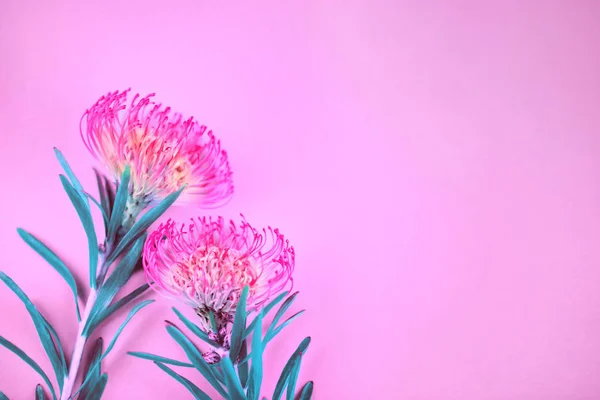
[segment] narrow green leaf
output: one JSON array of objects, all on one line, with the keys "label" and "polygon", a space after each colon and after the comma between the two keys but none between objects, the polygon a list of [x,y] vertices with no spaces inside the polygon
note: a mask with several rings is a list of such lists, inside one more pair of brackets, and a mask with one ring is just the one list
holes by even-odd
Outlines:
[{"label": "narrow green leaf", "polygon": [[223,385],[225,385],[224,377],[221,370],[219,366],[221,364],[215,363],[217,364],[208,364],[211,369],[212,370],[215,377],[217,378],[218,382],[222,384]]},{"label": "narrow green leaf", "polygon": [[94,384],[90,388],[88,395],[83,400],[100,400],[102,396],[106,386],[108,378],[108,375],[105,373],[95,380]]},{"label": "narrow green leaf", "polygon": [[138,239],[121,260],[114,271],[100,288],[97,294],[97,298],[91,311],[85,328],[83,333],[87,335],[92,332],[94,328],[98,326],[103,313],[109,306],[118,292],[127,282],[131,273],[142,253],[147,233],[142,236]]},{"label": "narrow green leaf", "polygon": [[111,201],[109,190],[110,189],[106,184],[106,178],[94,168],[94,173],[95,173],[100,200],[100,204],[103,210],[103,214],[106,216],[105,227],[105,234],[108,234],[108,230],[109,222],[111,217],[111,213],[114,197]]},{"label": "narrow green leaf", "polygon": [[149,288],[149,284],[144,284],[139,287],[127,295],[115,302],[105,309],[100,311],[91,330],[92,331],[113,314],[121,308],[137,298],[142,294]]},{"label": "narrow green leaf", "polygon": [[42,385],[40,384],[39,383],[36,387],[36,391],[35,396],[36,400],[45,400],[45,397]]},{"label": "narrow green leaf", "polygon": [[64,175],[60,175],[60,177],[62,184],[77,212],[84,228],[88,239],[89,260],[90,268],[90,287],[95,290],[96,288],[96,275],[98,259],[98,242],[92,218],[88,204],[85,203],[82,198],[71,185]]},{"label": "narrow green leaf", "polygon": [[0,278],[19,298],[24,304],[32,319],[41,342],[49,358],[54,370],[59,386],[61,391],[65,372],[62,365],[60,355],[57,350],[47,327],[49,324],[43,317],[27,296],[14,281],[3,272],[0,270]]},{"label": "narrow green leaf", "polygon": [[144,214],[125,235],[107,260],[107,264],[111,263],[132,243],[136,240],[174,203],[185,188],[185,186],[166,197],[161,203]]},{"label": "narrow green leaf", "polygon": [[56,156],[63,169],[67,175],[74,188],[79,194],[82,198],[82,200],[87,201],[85,198],[84,189],[72,170],[61,151],[55,147],[54,150]]},{"label": "narrow green leaf", "polygon": [[118,229],[121,225],[123,219],[123,215],[129,194],[130,170],[130,166],[125,166],[117,191],[112,213],[110,219],[107,237],[107,242],[112,242],[114,239]]},{"label": "narrow green leaf", "polygon": [[295,299],[299,292],[295,292],[286,299],[282,305],[281,305],[273,319],[267,331],[266,336],[269,336],[272,331],[274,331],[278,323],[281,318],[293,303]]},{"label": "narrow green leaf", "polygon": [[[60,339],[56,331],[50,323],[46,319],[43,315],[40,314],[45,326],[49,333],[53,341],[55,351],[56,351],[60,359],[60,363],[62,367],[63,372],[63,376],[66,376],[68,373],[64,352]],[[59,382],[60,389],[62,390],[62,382]]]},{"label": "narrow green leaf", "polygon": [[89,389],[100,379],[101,371],[101,364],[91,372],[90,367],[96,363],[97,363],[103,352],[103,341],[102,337],[99,337],[94,344],[94,345],[90,359],[84,370],[83,376],[88,379],[88,382],[81,386],[80,390],[80,397],[85,400],[89,393]]},{"label": "narrow green leaf", "polygon": [[107,177],[104,177],[104,184],[108,199],[109,206],[112,211],[114,208],[114,204],[116,196],[116,183]]},{"label": "narrow green leaf", "polygon": [[233,362],[237,361],[241,347],[244,333],[246,326],[246,301],[249,289],[246,285],[241,293],[236,309],[231,336],[230,353],[230,357]]},{"label": "narrow green leaf", "polygon": [[194,364],[187,363],[172,359],[148,353],[140,352],[128,352],[129,355],[143,359],[154,361],[159,363],[190,368],[194,368]]},{"label": "narrow green leaf", "polygon": [[189,360],[194,366],[205,378],[222,396],[227,398],[227,393],[220,384],[209,365],[206,362],[198,350],[190,340],[176,327],[172,325],[165,327],[170,336],[181,346]]},{"label": "narrow green leaf", "polygon": [[178,374],[160,362],[156,361],[154,363],[165,372],[186,387],[194,397],[195,400],[211,400],[211,398],[203,391],[193,383],[184,377]]},{"label": "narrow green leaf", "polygon": [[104,226],[107,227],[109,223],[109,218],[106,213],[102,205],[90,194],[86,192],[85,195],[88,199],[92,200],[92,201],[98,208],[103,218]]},{"label": "narrow green leaf", "polygon": [[286,396],[286,400],[294,400],[294,395],[299,374],[301,365],[302,357],[297,357],[288,379],[287,389]]},{"label": "narrow green leaf", "polygon": [[93,168],[96,179],[98,192],[100,200],[101,205],[105,213],[110,220],[110,205],[109,201],[108,196],[104,182],[105,178],[97,169]]},{"label": "narrow green leaf", "polygon": [[123,330],[130,321],[141,309],[154,302],[156,300],[150,299],[152,300],[146,300],[141,302],[134,307],[132,309],[124,321],[120,326],[116,332],[113,338],[109,344],[106,350],[103,354],[100,360],[104,359],[110,352],[114,346],[119,336]]},{"label": "narrow green leaf", "polygon": [[113,209],[114,211],[114,205],[116,197],[116,192],[117,186],[115,182],[109,178],[108,177],[104,177],[104,184],[110,211],[111,209],[111,213],[108,214],[110,219],[112,211]]},{"label": "narrow green leaf", "polygon": [[11,342],[4,338],[5,337],[0,336],[0,345],[4,346],[15,354],[19,357],[29,365],[40,375],[47,385],[51,393],[54,400],[56,400],[56,394],[52,385],[48,377],[37,363],[32,359],[22,350]]},{"label": "narrow green leaf", "polygon": [[[239,378],[243,388],[247,387],[249,375],[248,363],[241,363],[237,365]],[[239,358],[242,359],[246,358],[248,355],[247,340],[242,340],[242,346],[240,352]]]},{"label": "narrow green leaf", "polygon": [[252,362],[250,373],[250,382],[248,390],[248,394],[249,400],[259,400],[263,374],[263,354],[264,348],[262,340],[262,326],[263,314],[261,311],[256,318],[257,322],[255,328],[252,338],[251,358]]},{"label": "narrow green leaf", "polygon": [[90,389],[97,384],[100,378],[100,373],[94,373],[93,376],[86,376],[84,379],[84,384],[80,386],[77,392],[75,392],[71,398],[75,398],[75,395],[78,400],[87,400],[91,394]]},{"label": "narrow green leaf", "polygon": [[273,400],[280,400],[280,399],[289,377],[293,369],[298,358],[302,357],[311,341],[311,337],[308,337],[303,340],[295,351],[285,365],[280,377],[277,382],[272,399]]},{"label": "narrow green leaf", "polygon": [[273,330],[268,332],[265,337],[265,345],[269,342],[277,335],[287,326],[295,319],[301,315],[305,312],[305,310],[301,310],[289,318],[283,323],[278,327]]},{"label": "narrow green leaf", "polygon": [[240,382],[235,372],[233,365],[229,357],[224,357],[220,362],[223,372],[226,384],[231,400],[246,400],[246,397]]},{"label": "narrow green leaf", "polygon": [[246,356],[247,357],[241,358],[240,356],[240,360],[237,365],[239,366],[245,364],[249,362],[252,356],[252,353],[251,353]]},{"label": "narrow green leaf", "polygon": [[184,324],[189,330],[202,340],[214,347],[219,349],[220,345],[218,343],[210,339],[207,334],[203,331],[197,325],[193,323],[178,310],[174,306],[172,309],[178,317]]},{"label": "narrow green leaf", "polygon": [[17,231],[20,237],[35,251],[57,271],[70,287],[73,295],[76,308],[76,312],[78,321],[81,319],[78,301],[78,291],[75,279],[70,271],[63,261],[43,243],[34,236],[21,228],[18,228]]},{"label": "narrow green leaf", "polygon": [[[289,292],[285,291],[280,294],[273,300],[261,310],[263,314],[263,316],[266,316],[274,306],[278,304],[288,293]],[[248,337],[253,331],[257,320],[255,317],[254,319],[247,328],[244,335],[244,339]]]},{"label": "narrow green leaf", "polygon": [[313,381],[310,381],[306,383],[301,392],[298,400],[310,400],[312,397],[313,389],[313,385],[314,387]]}]

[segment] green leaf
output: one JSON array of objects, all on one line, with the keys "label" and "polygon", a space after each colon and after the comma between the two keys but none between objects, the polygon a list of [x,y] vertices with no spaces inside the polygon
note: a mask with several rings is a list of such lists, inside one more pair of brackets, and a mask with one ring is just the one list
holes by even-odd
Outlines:
[{"label": "green leaf", "polygon": [[313,389],[313,385],[314,387],[313,381],[310,381],[306,383],[301,392],[298,400],[310,400],[312,397]]},{"label": "green leaf", "polygon": [[102,396],[106,386],[108,378],[108,375],[105,373],[95,380],[94,384],[90,388],[88,395],[83,400],[100,400]]},{"label": "green leaf", "polygon": [[27,296],[14,281],[3,272],[0,270],[0,278],[19,298],[23,302],[33,321],[41,342],[49,358],[55,373],[61,391],[62,389],[63,382],[65,371],[61,362],[61,357],[57,350],[47,327],[49,324],[43,317]]},{"label": "green leaf", "polygon": [[249,400],[257,400],[259,399],[263,373],[263,354],[264,348],[262,340],[262,326],[263,314],[261,311],[256,318],[257,322],[255,328],[252,338],[251,360],[252,362],[250,373],[250,382],[248,390],[248,394]]},{"label": "green leaf", "polygon": [[308,337],[303,340],[295,351],[285,365],[283,370],[277,383],[271,400],[280,400],[282,394],[289,377],[293,369],[298,358],[302,357],[308,346],[312,338]]},{"label": "green leaf", "polygon": [[273,330],[268,332],[265,337],[265,345],[269,342],[277,335],[288,325],[295,319],[301,315],[305,312],[305,310],[301,310],[289,318],[283,323],[278,327]]},{"label": "green leaf", "polygon": [[88,239],[89,258],[90,270],[90,287],[95,290],[96,288],[96,275],[98,259],[98,242],[90,210],[89,205],[84,202],[82,198],[71,185],[64,175],[60,175],[60,177],[62,184],[77,212],[84,228]]},{"label": "green leaf", "polygon": [[190,368],[194,368],[194,365],[176,360],[148,353],[140,352],[128,352],[129,355],[143,359],[154,361],[159,363]]},{"label": "green leaf", "polygon": [[144,284],[139,287],[130,293],[103,310],[100,311],[91,330],[93,330],[101,324],[106,319],[121,308],[137,298],[142,294],[149,288],[149,284]]},{"label": "green leaf", "polygon": [[63,169],[67,175],[70,181],[75,189],[79,194],[82,200],[86,201],[84,189],[72,170],[61,151],[55,147],[54,150],[56,156]]},{"label": "green leaf", "polygon": [[42,385],[40,384],[39,383],[36,387],[36,391],[35,396],[36,400],[45,400],[45,397]]},{"label": "green leaf", "polygon": [[83,388],[86,384],[91,378],[96,371],[96,368],[99,368],[101,362],[110,352],[114,346],[118,338],[126,326],[130,321],[141,309],[150,304],[156,300],[147,300],[141,302],[134,307],[132,309],[124,321],[117,330],[107,348],[100,358],[98,358],[95,362],[91,363],[88,374],[81,386]]},{"label": "green leaf", "polygon": [[[107,177],[103,177],[104,183],[104,185],[110,210],[114,210],[114,204],[116,196],[116,183]],[[111,213],[108,213],[109,217],[110,217]]]},{"label": "green leaf", "polygon": [[218,343],[209,338],[207,334],[203,331],[197,325],[193,323],[178,310],[174,306],[172,309],[174,312],[189,330],[202,340],[215,348],[219,348],[220,346]]},{"label": "green leaf", "polygon": [[286,400],[294,400],[294,395],[296,388],[298,377],[300,370],[302,358],[301,357],[297,357],[289,377],[287,387]]},{"label": "green leaf", "polygon": [[94,169],[95,174],[98,188],[98,192],[100,197],[100,204],[103,210],[103,214],[106,218],[105,223],[105,235],[108,233],[109,223],[111,216],[112,209],[114,204],[115,196],[111,183],[106,177]]},{"label": "green leaf", "polygon": [[287,298],[284,302],[280,307],[277,312],[267,331],[266,336],[270,336],[268,335],[274,330],[278,323],[281,318],[293,303],[295,299],[299,292],[295,292]]},{"label": "green leaf", "polygon": [[0,335],[0,345],[4,346],[15,354],[19,357],[29,365],[40,375],[47,385],[54,399],[56,400],[56,394],[52,385],[48,377],[37,363],[32,359],[22,350],[18,347]]},{"label": "green leaf", "polygon": [[7,395],[5,395],[1,390],[0,392],[0,400],[10,400]]},{"label": "green leaf", "polygon": [[106,262],[109,264],[113,262],[128,246],[136,240],[174,203],[185,188],[185,186],[166,197],[159,205],[151,209],[142,216],[125,235],[114,250]]},{"label": "green leaf", "polygon": [[106,350],[103,354],[100,360],[104,359],[110,352],[114,346],[119,336],[123,330],[130,321],[135,315],[138,312],[143,308],[150,304],[156,301],[152,299],[150,300],[146,300],[141,302],[134,307],[132,309],[124,321],[120,326],[116,332],[113,338],[109,344]]},{"label": "green leaf", "polygon": [[240,357],[240,360],[237,365],[238,365],[238,368],[241,365],[243,365],[249,362],[252,356],[252,352],[251,354],[249,354],[243,358]]},{"label": "green leaf", "polygon": [[195,400],[211,400],[211,398],[203,391],[193,383],[169,368],[165,365],[160,362],[156,361],[154,363],[165,372],[182,384],[187,388],[194,397]]},{"label": "green leaf", "polygon": [[211,369],[212,369],[213,373],[219,382],[223,385],[225,385],[224,377],[218,363],[214,364],[208,364]]},{"label": "green leaf", "polygon": [[229,357],[224,357],[220,362],[223,372],[226,384],[231,400],[247,400],[240,382],[236,374],[231,361]]},{"label": "green leaf", "polygon": [[[104,213],[107,217],[108,220],[110,220],[112,203],[111,205],[108,194],[106,189],[105,182],[105,177],[101,174],[100,174],[98,170],[94,168],[94,171],[96,179],[98,191],[100,199],[100,203]],[[109,232],[108,231],[108,223],[105,224],[105,233]]]},{"label": "green leaf", "polygon": [[176,327],[172,325],[165,327],[170,336],[181,346],[189,360],[194,366],[205,378],[222,396],[227,398],[227,393],[220,384],[209,365],[206,362],[198,350],[190,340]]},{"label": "green leaf", "polygon": [[246,302],[249,290],[248,286],[245,286],[241,293],[236,309],[231,336],[230,353],[230,357],[233,362],[237,361],[242,344],[243,337],[246,326]]},{"label": "green leaf", "polygon": [[93,306],[85,328],[83,332],[86,335],[90,334],[99,323],[103,313],[109,306],[118,292],[127,282],[138,260],[141,256],[147,233],[142,236],[138,239],[116,267],[114,271],[100,288],[97,294],[97,298]]},{"label": "green leaf", "polygon": [[105,227],[108,226],[109,220],[109,218],[105,212],[104,208],[103,207],[91,194],[87,193],[85,193],[86,197],[92,201],[98,208],[101,213]]},{"label": "green leaf", "polygon": [[112,242],[114,239],[118,229],[121,225],[123,219],[123,215],[129,194],[130,170],[130,166],[125,166],[117,191],[112,213],[110,219],[107,237],[107,242]]},{"label": "green leaf", "polygon": [[[46,319],[43,315],[40,314],[45,326],[49,333],[53,342],[55,351],[56,351],[60,359],[60,361],[63,371],[63,376],[66,376],[68,373],[66,362],[64,355],[64,351],[58,335],[56,331],[50,323]],[[62,391],[62,382],[59,382],[59,387],[60,385]]]},{"label": "green leaf", "polygon": [[62,260],[44,244],[34,236],[19,227],[17,231],[20,237],[35,251],[57,271],[70,287],[73,295],[76,308],[77,319],[80,321],[80,313],[78,301],[78,291],[76,282],[71,272]]},{"label": "green leaf", "polygon": [[[241,363],[237,365],[238,370],[238,374],[243,388],[247,388],[249,373],[248,367],[248,363]],[[246,358],[248,355],[247,341],[243,339],[242,346],[240,352],[239,358],[242,359]]]},{"label": "green leaf", "polygon": [[[288,293],[289,292],[285,291],[280,294],[266,306],[261,310],[263,314],[263,316],[266,316],[274,306],[278,304]],[[250,324],[246,330],[244,336],[244,338],[246,338],[251,334],[255,327],[257,320],[255,317],[254,319]]]},{"label": "green leaf", "polygon": [[102,354],[103,350],[103,341],[102,337],[99,337],[94,344],[92,355],[88,364],[87,364],[82,377],[89,379],[88,382],[81,386],[80,391],[80,396],[83,400],[88,396],[89,392],[89,388],[93,386],[100,378],[101,370],[101,364],[98,365],[98,368],[95,368],[94,371],[90,371],[90,367],[96,363],[97,363]]}]

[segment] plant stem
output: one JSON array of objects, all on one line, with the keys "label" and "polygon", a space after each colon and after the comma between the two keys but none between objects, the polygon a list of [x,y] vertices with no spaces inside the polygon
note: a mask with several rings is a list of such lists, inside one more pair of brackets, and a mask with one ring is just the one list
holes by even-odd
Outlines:
[{"label": "plant stem", "polygon": [[67,400],[70,398],[78,373],[87,338],[83,333],[84,328],[90,315],[91,311],[96,300],[97,294],[96,290],[91,289],[86,302],[84,313],[79,324],[78,330],[68,375],[65,379],[60,400]]},{"label": "plant stem", "polygon": [[83,333],[91,312],[97,298],[97,292],[104,282],[108,269],[110,265],[105,262],[110,255],[120,240],[118,234],[116,239],[106,243],[104,250],[100,254],[101,267],[98,272],[97,281],[98,289],[91,289],[85,304],[85,309],[78,327],[78,331],[72,356],[69,369],[69,374],[65,378],[60,400],[69,400],[73,391],[74,385],[76,381],[86,342],[88,337]]}]

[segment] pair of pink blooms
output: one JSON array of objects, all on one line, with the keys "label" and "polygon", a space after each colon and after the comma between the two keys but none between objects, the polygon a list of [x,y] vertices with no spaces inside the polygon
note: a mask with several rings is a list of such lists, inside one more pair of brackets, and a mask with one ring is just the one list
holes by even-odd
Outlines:
[{"label": "pair of pink blooms", "polygon": [[[153,94],[142,98],[138,94],[128,103],[128,91],[107,94],[85,113],[82,119],[82,137],[89,151],[104,164],[115,179],[119,179],[128,164],[131,172],[128,203],[125,225],[147,206],[158,203],[167,196],[186,186],[178,201],[205,207],[213,207],[224,204],[231,198],[233,187],[227,155],[211,132],[192,118],[185,119],[170,109],[152,101]],[[274,294],[291,285],[294,265],[294,249],[277,229],[256,230],[244,220],[237,224],[232,221],[226,223],[223,218],[213,219],[201,217],[186,225],[169,220],[149,235],[144,250],[144,271],[151,286],[167,296],[179,298],[194,307],[206,332],[213,333],[211,315],[216,322],[218,337],[233,318],[240,294],[245,286],[249,287],[248,308],[253,311],[262,305]]]}]

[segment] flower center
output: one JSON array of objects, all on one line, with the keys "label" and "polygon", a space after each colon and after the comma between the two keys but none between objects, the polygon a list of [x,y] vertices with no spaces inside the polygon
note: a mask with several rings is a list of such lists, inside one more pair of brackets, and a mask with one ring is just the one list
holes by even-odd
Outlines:
[{"label": "flower center", "polygon": [[193,169],[187,157],[177,143],[173,143],[150,129],[136,128],[124,134],[125,143],[121,146],[113,143],[115,139],[108,135],[102,135],[103,141],[102,147],[105,152],[105,157],[115,177],[120,178],[125,166],[129,165],[131,169],[132,197],[135,201],[150,202],[158,195],[163,197],[178,190],[185,184],[192,182]]},{"label": "flower center", "polygon": [[215,246],[200,246],[191,255],[177,263],[175,267],[170,270],[169,283],[176,289],[187,295],[198,306],[197,311],[212,311],[217,314],[234,314],[242,290],[247,284],[251,290],[260,275],[260,265],[252,258],[233,249],[226,249]]}]

